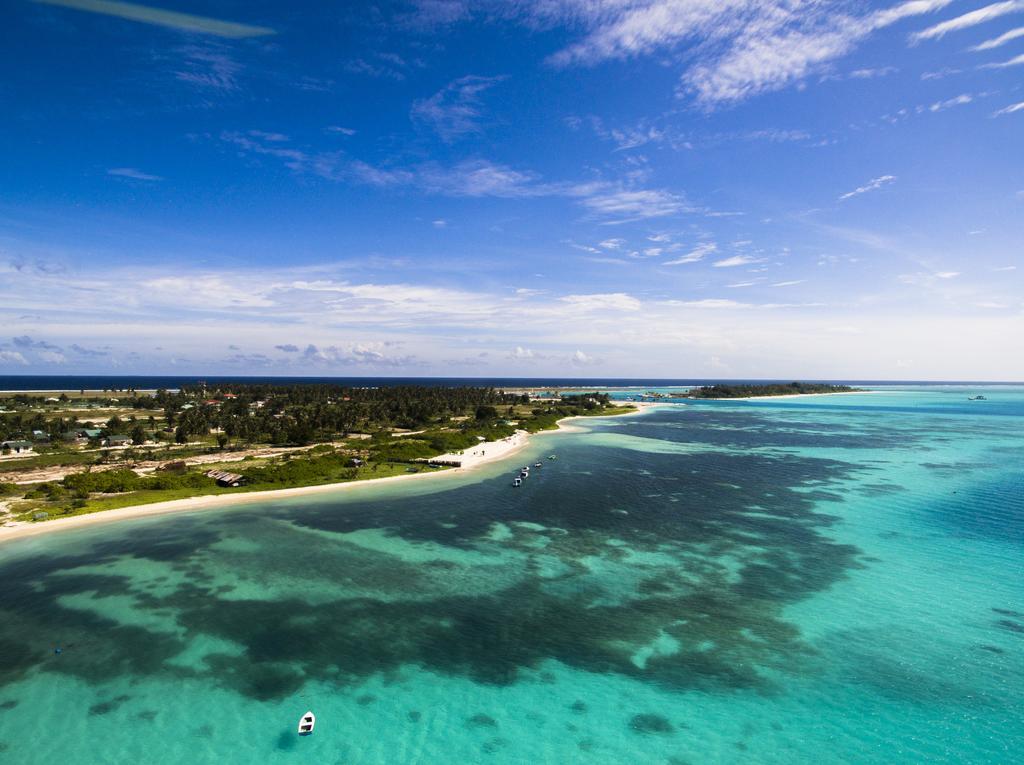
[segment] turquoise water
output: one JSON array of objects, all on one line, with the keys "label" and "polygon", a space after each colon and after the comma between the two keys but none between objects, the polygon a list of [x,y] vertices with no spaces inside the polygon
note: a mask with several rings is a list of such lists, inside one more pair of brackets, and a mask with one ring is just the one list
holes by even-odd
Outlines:
[{"label": "turquoise water", "polygon": [[[585,432],[538,436],[527,453],[461,481],[439,478],[281,502],[116,523],[0,546],[0,761],[23,763],[566,763],[1004,763],[1019,761],[1024,719],[1024,387],[956,388],[930,386],[834,397],[667,405],[641,416],[585,421]],[[539,459],[544,463],[519,490],[511,487],[512,469]],[[319,716],[314,736],[298,739],[294,726],[308,708]]]}]

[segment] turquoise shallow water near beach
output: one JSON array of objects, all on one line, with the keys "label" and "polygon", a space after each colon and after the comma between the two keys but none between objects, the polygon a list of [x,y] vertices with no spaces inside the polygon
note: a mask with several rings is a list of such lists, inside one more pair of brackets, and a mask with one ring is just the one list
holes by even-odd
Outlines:
[{"label": "turquoise shallow water near beach", "polygon": [[[442,479],[357,489],[343,494],[115,523],[0,546],[0,761],[23,763],[524,763],[922,763],[1006,763],[1019,759],[1024,730],[1024,388],[927,386],[843,396],[669,405],[644,415],[583,422],[586,432],[540,436],[516,462],[490,466],[466,482]],[[314,736],[298,739],[294,726],[308,708],[319,716]],[[543,461],[520,489],[511,488],[512,469]]]}]

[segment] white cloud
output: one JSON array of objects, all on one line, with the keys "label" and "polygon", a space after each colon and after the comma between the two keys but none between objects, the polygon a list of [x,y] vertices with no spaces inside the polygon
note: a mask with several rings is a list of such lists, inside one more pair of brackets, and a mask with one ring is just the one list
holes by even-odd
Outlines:
[{"label": "white cloud", "polygon": [[851,71],[849,77],[855,79],[872,79],[880,77],[884,77],[899,71],[898,68],[891,66],[884,66],[886,67],[860,69]]},{"label": "white cloud", "polygon": [[414,102],[410,114],[413,120],[431,127],[444,141],[451,142],[464,135],[483,132],[480,123],[483,115],[481,94],[502,81],[504,77],[484,77],[469,75],[455,80],[431,97]]},{"label": "white cloud", "polygon": [[520,346],[517,346],[510,352],[509,357],[515,360],[529,360],[538,358],[538,355],[531,349]]},{"label": "white cloud", "polygon": [[799,280],[795,280],[778,282],[771,285],[773,287],[781,287],[794,286],[806,282],[803,278]]},{"label": "white cloud", "polygon": [[28,361],[26,359],[20,352],[0,350],[0,364],[11,364],[28,365]]},{"label": "white cloud", "polygon": [[559,300],[583,311],[602,311],[606,310],[627,311],[638,311],[641,307],[641,301],[625,293],[596,293],[592,294],[569,295],[559,298]]},{"label": "white cloud", "polygon": [[1007,68],[1015,66],[1024,65],[1024,54],[1021,54],[1006,61],[986,64],[985,64],[978,68],[989,69],[998,69]]},{"label": "white cloud", "polygon": [[487,196],[507,198],[518,198],[551,194],[551,189],[539,185],[537,176],[531,173],[518,171],[507,166],[493,163],[485,160],[466,160],[450,168],[445,168],[435,165],[430,165],[420,168],[418,172],[418,181],[429,191],[456,196],[478,197]]},{"label": "white cloud", "polygon": [[934,276],[940,279],[951,279],[956,277],[960,275],[960,272],[951,271],[935,272]]},{"label": "white cloud", "polygon": [[329,366],[340,366],[403,367],[415,366],[417,362],[416,358],[410,355],[397,357],[387,355],[384,351],[388,344],[378,343],[356,343],[345,346],[335,346],[319,347],[314,344],[308,344],[301,357],[303,362]]},{"label": "white cloud", "polygon": [[576,366],[589,366],[597,363],[597,359],[577,349],[570,357],[570,363]]},{"label": "white cloud", "polygon": [[840,201],[875,190],[892,183],[897,180],[896,176],[890,175],[884,175],[873,179],[863,186],[857,188],[852,191],[843,194],[838,197]]},{"label": "white cloud", "polygon": [[994,269],[994,271],[999,272],[1008,272],[1016,270],[1018,266],[1012,265],[1000,267]]},{"label": "white cloud", "polygon": [[760,262],[758,259],[745,255],[737,255],[725,259],[716,261],[713,263],[713,267],[720,268],[736,267],[750,264]]},{"label": "white cloud", "polygon": [[226,93],[239,90],[239,77],[243,71],[243,66],[238,62],[220,45],[184,45],[177,50],[183,56],[182,67],[173,73],[177,80],[202,89],[220,91]]},{"label": "white cloud", "polygon": [[112,168],[107,171],[107,175],[145,181],[158,181],[165,180],[160,176],[144,172],[135,168],[128,167]]},{"label": "white cloud", "polygon": [[358,132],[354,129],[341,126],[328,126],[325,130],[331,133],[335,133],[347,136],[353,136]]},{"label": "white cloud", "polygon": [[432,226],[436,228],[444,228],[448,226],[448,221],[444,219],[437,219],[432,221]]},{"label": "white cloud", "polygon": [[599,243],[599,247],[608,250],[618,250],[626,245],[626,240],[619,238],[610,238],[612,239],[607,239]]},{"label": "white cloud", "polygon": [[995,38],[987,40],[968,49],[975,52],[979,52],[996,48],[1001,46],[1009,42],[1024,36],[1024,27],[1020,27],[1010,30]]},{"label": "white cloud", "polygon": [[686,46],[684,59],[692,62],[681,76],[681,91],[692,92],[704,106],[737,101],[796,82],[835,59],[850,52],[872,33],[906,18],[936,11],[948,5],[951,0],[911,0],[884,10],[851,16],[833,5],[817,2],[801,3],[776,0],[549,0],[532,6],[532,15],[547,24],[561,22],[586,28],[586,36],[551,57],[555,65],[591,64],[611,59],[675,53]]},{"label": "white cloud", "polygon": [[751,307],[750,304],[742,303],[737,301],[725,299],[704,299],[696,301],[683,301],[680,305],[690,308],[711,309],[742,309]]},{"label": "white cloud", "polygon": [[700,261],[710,254],[716,252],[718,248],[716,243],[712,242],[702,243],[698,245],[688,253],[682,256],[666,262],[663,265],[669,266],[686,264]]},{"label": "white cloud", "polygon": [[978,25],[1007,14],[1024,10],[1024,3],[1020,0],[1008,0],[983,7],[925,29],[910,36],[911,43],[915,43],[925,40],[938,39],[951,32],[958,31]]},{"label": "white cloud", "polygon": [[111,16],[131,21],[167,27],[192,33],[206,34],[228,38],[243,38],[264,36],[276,34],[273,29],[227,21],[201,16],[166,10],[128,2],[111,2],[104,0],[35,0],[43,3]]},{"label": "white cloud", "polygon": [[1024,110],[1024,101],[1010,105],[994,112],[992,116],[995,117],[1015,113]]},{"label": "white cloud", "polygon": [[616,188],[607,184],[582,184],[569,189],[569,195],[578,197],[581,205],[600,216],[619,219],[617,222],[663,217],[693,211],[690,206],[682,196],[664,190]]},{"label": "white cloud", "polygon": [[973,97],[969,94],[961,94],[961,95],[942,101],[931,104],[928,108],[929,111],[934,112],[942,111],[956,106],[969,104],[973,101]]}]

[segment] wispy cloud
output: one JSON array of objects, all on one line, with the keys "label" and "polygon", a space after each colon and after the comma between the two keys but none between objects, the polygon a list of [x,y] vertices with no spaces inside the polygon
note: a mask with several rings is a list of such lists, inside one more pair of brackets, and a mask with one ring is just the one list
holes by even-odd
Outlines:
[{"label": "wispy cloud", "polygon": [[707,256],[717,251],[718,247],[716,243],[712,242],[706,242],[698,245],[689,252],[662,264],[666,266],[680,265],[697,262],[704,259]]},{"label": "wispy cloud", "polygon": [[149,6],[112,0],[33,0],[35,2],[120,18],[127,20],[172,28],[188,32],[213,35],[228,38],[241,38],[265,36],[276,34],[273,29],[161,9]]},{"label": "wispy cloud", "polygon": [[841,201],[866,193],[879,189],[896,181],[898,179],[893,175],[884,175],[873,179],[866,184],[851,191],[841,195],[837,198]]},{"label": "wispy cloud", "polygon": [[222,141],[233,146],[243,155],[261,155],[273,157],[284,162],[285,166],[292,170],[301,171],[316,167],[313,159],[307,152],[290,146],[287,136],[279,133],[272,133],[259,130],[250,130],[245,132],[235,131],[224,131],[219,136]]},{"label": "wispy cloud", "polygon": [[1007,32],[995,38],[990,39],[970,48],[971,51],[978,52],[994,49],[1014,40],[1024,36],[1024,27],[1018,27]]},{"label": "wispy cloud", "polygon": [[1020,54],[1008,60],[1001,62],[996,62],[982,65],[978,68],[987,69],[999,69],[1022,65],[1024,65],[1024,54]]},{"label": "wispy cloud", "polygon": [[956,106],[970,104],[973,100],[972,94],[962,94],[955,97],[931,104],[927,109],[931,112],[939,112]]},{"label": "wispy cloud", "polygon": [[201,45],[186,45],[177,50],[183,56],[182,67],[174,72],[175,79],[188,83],[201,89],[229,92],[239,89],[238,79],[243,67],[224,49],[221,43]]},{"label": "wispy cloud", "polygon": [[127,167],[112,168],[107,171],[108,175],[143,181],[158,181],[165,180],[160,176],[144,172],[135,168]]},{"label": "wispy cloud", "polygon": [[450,142],[465,135],[482,132],[481,123],[483,112],[481,95],[504,79],[503,77],[483,77],[470,75],[455,80],[429,98],[414,102],[409,116],[416,122],[429,126],[445,141]]},{"label": "wispy cloud", "polygon": [[720,268],[725,268],[736,267],[761,262],[760,259],[745,255],[738,255],[727,258],[713,262],[713,267]]},{"label": "wispy cloud", "polygon": [[675,0],[635,0],[628,2],[581,0],[554,0],[534,7],[534,13],[546,19],[585,25],[589,33],[551,58],[554,65],[591,64],[601,61],[670,52],[688,43],[692,63],[681,77],[681,91],[693,94],[705,106],[735,102],[800,81],[820,67],[848,53],[874,32],[904,19],[936,11],[948,5],[951,0],[912,0],[862,15],[850,15],[825,4],[790,3],[779,0],[697,0],[688,3]]},{"label": "wispy cloud", "polygon": [[559,298],[561,302],[584,311],[604,311],[608,310],[627,311],[638,311],[641,307],[641,302],[633,296],[621,293],[605,293],[570,295]]},{"label": "wispy cloud", "polygon": [[1022,101],[1008,106],[994,112],[992,116],[994,117],[1006,115],[1022,111],[1024,111],[1024,101]]},{"label": "wispy cloud", "polygon": [[661,217],[693,211],[693,209],[682,196],[665,190],[620,188],[612,184],[583,184],[568,189],[568,195],[577,198],[582,206],[597,215],[611,219],[617,223]]},{"label": "wispy cloud", "polygon": [[350,61],[344,67],[349,73],[364,75],[380,79],[387,79],[397,81],[405,81],[409,65],[402,57],[395,54],[378,52],[369,58],[357,58]]},{"label": "wispy cloud", "polygon": [[946,21],[939,23],[924,30],[911,34],[910,39],[912,43],[941,38],[947,34],[969,28],[989,21],[1004,15],[1024,10],[1024,3],[1020,0],[1007,0],[983,7]]}]

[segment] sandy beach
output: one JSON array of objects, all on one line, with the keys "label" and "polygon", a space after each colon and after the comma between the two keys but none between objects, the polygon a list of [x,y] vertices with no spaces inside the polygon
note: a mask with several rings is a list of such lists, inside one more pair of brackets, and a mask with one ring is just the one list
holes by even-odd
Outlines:
[{"label": "sandy beach", "polygon": [[772,399],[785,399],[828,396],[857,395],[861,395],[880,392],[881,391],[863,390],[857,391],[845,391],[814,393],[786,394],[729,398],[701,399],[694,399],[696,400],[733,401],[752,401]]},{"label": "sandy beach", "polygon": [[[465,475],[487,464],[506,459],[523,450],[534,437],[567,432],[579,432],[583,430],[573,421],[591,419],[587,417],[568,417],[559,421],[557,430],[542,431],[531,434],[526,431],[518,431],[512,436],[494,442],[484,442],[463,452],[440,455],[434,459],[441,461],[458,461],[462,465],[445,470],[355,481],[234,494],[209,495],[145,504],[38,522],[11,521],[0,527],[0,544],[12,540],[122,520],[240,504],[268,501],[322,493],[337,492],[386,483]],[[631,416],[646,411],[658,404],[633,403],[637,411],[610,416]]]}]

